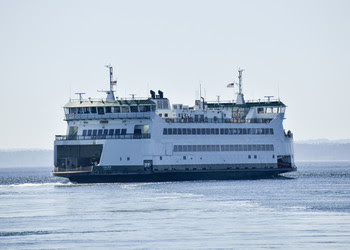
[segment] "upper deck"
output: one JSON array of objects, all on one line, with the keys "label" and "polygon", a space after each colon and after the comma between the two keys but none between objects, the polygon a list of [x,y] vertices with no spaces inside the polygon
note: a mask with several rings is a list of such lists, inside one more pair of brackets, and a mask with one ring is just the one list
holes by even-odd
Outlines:
[{"label": "upper deck", "polygon": [[[225,102],[219,103],[215,102],[205,102],[202,109],[198,106],[189,107],[181,104],[174,104],[171,109],[170,103],[163,106],[168,108],[158,108],[156,104],[158,100],[146,99],[121,100],[109,101],[99,99],[79,100],[70,100],[64,107],[66,121],[79,120],[95,120],[118,119],[150,119],[156,114],[160,116],[165,122],[172,123],[265,123],[269,122],[280,113],[284,113],[286,107],[280,100],[258,101],[249,101],[244,104],[237,104],[233,102]],[[162,102],[165,103],[170,101],[163,97]]]},{"label": "upper deck", "polygon": [[82,100],[76,99],[78,100],[71,100],[64,106],[65,114],[65,118],[67,121],[72,120],[87,120],[114,119],[150,119],[152,111],[154,113],[156,109],[155,103],[148,99],[130,100],[117,100],[109,101],[101,99],[96,99]]},{"label": "upper deck", "polygon": [[[239,90],[236,101],[214,102],[206,102],[203,97],[195,101],[195,106],[189,106],[181,104],[173,104],[171,107],[169,99],[165,98],[163,92],[159,90],[157,96],[153,90],[150,91],[151,98],[134,99],[119,99],[114,97],[113,84],[117,82],[112,80],[112,67],[108,66],[110,70],[110,90],[106,91],[107,99],[90,99],[84,100],[81,93],[76,93],[80,95],[80,99],[70,100],[64,107],[66,121],[87,120],[99,120],[102,124],[104,120],[115,119],[152,119],[157,115],[163,119],[166,123],[268,123],[280,114],[284,115],[285,111],[286,105],[279,100],[271,100],[269,96],[267,100],[249,101],[245,101],[242,91],[241,84],[243,70],[239,70]],[[234,82],[227,87],[234,85]]]}]

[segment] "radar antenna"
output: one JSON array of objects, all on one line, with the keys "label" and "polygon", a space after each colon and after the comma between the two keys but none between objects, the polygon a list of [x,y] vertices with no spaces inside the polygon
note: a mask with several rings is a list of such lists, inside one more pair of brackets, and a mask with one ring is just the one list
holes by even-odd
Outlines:
[{"label": "radar antenna", "polygon": [[76,93],[74,94],[79,95],[79,100],[81,104],[83,101],[82,95],[86,93],[78,92],[80,93]]},{"label": "radar antenna", "polygon": [[132,96],[132,100],[135,100],[135,95],[137,94],[128,94]]},{"label": "radar antenna", "polygon": [[271,98],[275,96],[263,96],[268,99],[268,103],[269,103]]}]

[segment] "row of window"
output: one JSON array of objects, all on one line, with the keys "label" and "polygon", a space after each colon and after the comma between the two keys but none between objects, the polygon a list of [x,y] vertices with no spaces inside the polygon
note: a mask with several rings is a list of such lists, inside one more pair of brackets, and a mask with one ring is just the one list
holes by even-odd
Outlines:
[{"label": "row of window", "polygon": [[245,134],[252,135],[273,135],[274,133],[273,129],[271,128],[218,128],[164,128],[163,131],[163,135],[186,135],[184,134],[193,135],[219,135],[217,134],[226,135],[247,135]]},{"label": "row of window", "polygon": [[118,135],[126,135],[127,129],[92,129],[87,130],[83,130],[82,136],[94,136],[111,135],[109,136]]},{"label": "row of window", "polygon": [[144,105],[142,106],[116,106],[96,107],[85,107],[73,108],[69,108],[69,109],[65,111],[70,114],[100,114],[102,115],[106,113],[119,113],[140,112],[146,112],[155,111],[155,105],[149,106],[151,105]]},{"label": "row of window", "polygon": [[274,145],[270,144],[264,144],[260,145],[174,145],[174,152],[205,152],[236,151],[274,151]]}]

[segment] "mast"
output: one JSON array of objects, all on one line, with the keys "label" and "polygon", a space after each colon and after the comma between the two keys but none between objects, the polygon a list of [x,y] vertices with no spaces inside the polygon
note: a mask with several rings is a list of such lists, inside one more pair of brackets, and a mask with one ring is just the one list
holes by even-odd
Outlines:
[{"label": "mast", "polygon": [[240,69],[238,70],[239,74],[238,78],[239,76],[239,94],[242,94],[242,72],[245,70],[243,69]]},{"label": "mast", "polygon": [[105,91],[107,95],[106,100],[109,101],[114,101],[115,99],[113,88],[114,85],[116,85],[117,81],[113,81],[113,67],[110,65],[106,65],[105,67],[109,68],[110,80],[110,89],[106,91]]},{"label": "mast", "polygon": [[110,91],[113,91],[112,87],[113,75],[113,68],[110,64],[108,67],[109,67],[110,73]]},{"label": "mast", "polygon": [[239,77],[238,75],[239,81],[239,91],[237,95],[236,105],[237,104],[239,104],[244,105],[245,103],[244,96],[242,92],[242,71],[243,73],[244,69],[239,69],[238,71],[239,73]]}]

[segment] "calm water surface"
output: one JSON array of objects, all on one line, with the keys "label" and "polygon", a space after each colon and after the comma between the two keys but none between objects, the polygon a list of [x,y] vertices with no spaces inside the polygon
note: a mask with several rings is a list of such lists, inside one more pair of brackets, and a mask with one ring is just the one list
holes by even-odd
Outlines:
[{"label": "calm water surface", "polygon": [[0,249],[28,249],[131,248],[213,248],[258,249],[271,248],[295,249],[299,248],[350,249],[350,162],[300,162],[298,172],[286,174],[284,178],[262,180],[228,181],[209,181],[125,184],[73,184],[64,179],[50,177],[51,168],[32,168],[0,169]]}]

